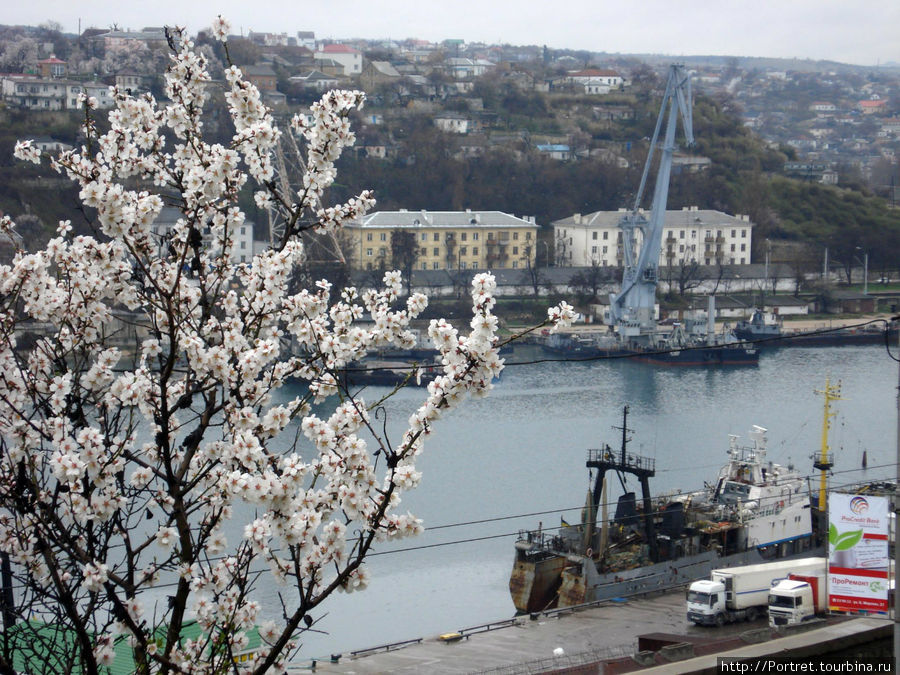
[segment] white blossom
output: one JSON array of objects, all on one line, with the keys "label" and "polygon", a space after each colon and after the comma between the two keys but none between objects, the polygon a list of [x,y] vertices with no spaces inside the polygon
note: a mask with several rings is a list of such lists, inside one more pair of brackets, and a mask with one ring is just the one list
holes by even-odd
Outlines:
[{"label": "white blossom", "polygon": [[[225,69],[225,96],[234,130],[226,142],[212,143],[204,137],[203,111],[212,83],[205,59],[182,29],[174,28],[163,104],[150,95],[135,97],[115,88],[107,125],[93,121],[96,101],[82,93],[84,145],[51,158],[50,167],[74,183],[99,235],[76,235],[65,220],[42,251],[19,251],[10,218],[0,218],[0,231],[14,240],[15,257],[0,269],[0,484],[22,488],[0,491],[0,549],[16,562],[39,612],[56,613],[58,597],[72,597],[78,620],[93,628],[109,618],[150,656],[152,672],[161,653],[183,672],[216,673],[232,667],[226,649],[211,649],[207,639],[156,644],[172,617],[193,614],[202,629],[236,650],[247,644],[247,631],[271,617],[252,595],[264,583],[255,576],[265,569],[277,583],[297,586],[316,608],[333,587],[358,592],[369,584],[369,571],[359,562],[373,543],[421,534],[423,521],[399,510],[406,492],[418,488],[422,476],[416,465],[437,418],[471,396],[487,395],[505,365],[499,356],[493,275],[476,274],[471,289],[472,319],[464,330],[436,318],[427,329],[438,351],[440,373],[426,388],[404,431],[387,439],[362,396],[343,381],[342,371],[373,348],[414,343],[414,326],[429,302],[421,293],[403,299],[403,276],[389,269],[374,289],[335,288],[326,279],[295,289],[295,268],[304,262],[303,229],[332,234],[376,204],[368,189],[340,204],[325,204],[341,153],[356,142],[349,120],[366,98],[359,91],[329,91],[283,133],[254,85],[231,63]],[[235,238],[247,221],[240,203],[249,193],[261,208],[279,204],[289,225],[282,241],[242,263],[234,263]],[[285,195],[273,180],[281,133],[296,134],[302,154],[302,177]],[[301,630],[286,636],[286,622],[262,625],[266,644],[288,643],[285,653],[258,652],[254,667],[276,669]],[[147,588],[179,584],[177,613],[164,604],[144,609]],[[82,658],[108,665],[112,642],[98,640]],[[17,143],[14,156],[26,161],[42,161],[32,141]],[[563,303],[548,315],[554,329],[572,319],[573,308]],[[16,342],[28,322],[42,325],[43,336],[32,343]],[[162,233],[158,221],[164,205],[177,209],[177,223]],[[212,22],[212,35],[224,42],[231,27],[220,16]]]}]

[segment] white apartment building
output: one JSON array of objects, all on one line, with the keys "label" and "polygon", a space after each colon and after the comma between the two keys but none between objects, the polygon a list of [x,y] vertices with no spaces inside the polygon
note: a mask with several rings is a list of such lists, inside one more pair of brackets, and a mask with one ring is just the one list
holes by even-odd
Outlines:
[{"label": "white apartment building", "polygon": [[[232,233],[235,243],[234,250],[231,258],[233,263],[250,262],[254,254],[254,222],[247,220]],[[162,247],[167,235],[182,216],[181,212],[178,208],[170,207],[164,207],[154,222],[151,227],[152,232],[158,239]],[[210,233],[207,227],[202,234],[205,243],[209,240]]]},{"label": "white apartment building", "polygon": [[[719,211],[702,209],[693,206],[675,210],[666,210],[659,263],[660,267],[675,265],[685,262],[696,262],[702,265],[750,264],[753,224],[746,215],[733,216]],[[553,222],[556,266],[623,266],[622,232],[619,227],[620,220],[629,212],[625,209],[614,211],[600,211],[589,214],[578,214]],[[637,251],[641,249],[640,233],[637,232]],[[648,219],[649,212],[643,212]]]},{"label": "white apartment building", "polygon": [[97,99],[99,109],[109,109],[115,104],[110,94],[108,85],[96,82],[78,82],[67,80],[41,78],[30,76],[8,75],[0,80],[3,100],[14,106],[34,110],[46,110],[55,111],[79,108],[78,95],[83,92]]}]

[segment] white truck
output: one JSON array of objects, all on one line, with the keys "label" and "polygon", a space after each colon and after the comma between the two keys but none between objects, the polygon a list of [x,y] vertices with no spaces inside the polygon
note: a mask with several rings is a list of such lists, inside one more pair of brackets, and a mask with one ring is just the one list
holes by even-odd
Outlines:
[{"label": "white truck", "polygon": [[768,602],[769,620],[770,626],[793,625],[812,619],[818,614],[824,613],[826,609],[827,597],[825,585],[826,573],[823,569],[821,572],[802,574],[790,574],[787,579],[781,580],[770,589]]},{"label": "white truck", "polygon": [[709,580],[697,580],[690,585],[687,596],[687,619],[697,624],[720,626],[727,623],[743,620],[752,620],[767,611],[770,589],[775,583],[792,573],[801,574],[825,573],[826,558],[789,559],[738,567],[712,570]]}]

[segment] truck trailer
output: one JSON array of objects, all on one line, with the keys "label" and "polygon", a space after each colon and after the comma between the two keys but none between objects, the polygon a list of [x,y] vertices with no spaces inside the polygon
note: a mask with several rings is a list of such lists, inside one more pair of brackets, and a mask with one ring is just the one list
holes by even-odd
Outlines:
[{"label": "truck trailer", "polygon": [[787,559],[739,567],[712,570],[709,580],[697,580],[690,585],[687,596],[687,618],[698,625],[720,625],[742,620],[753,620],[768,610],[770,590],[774,584],[792,574],[825,574],[826,559],[821,557],[797,559]]}]

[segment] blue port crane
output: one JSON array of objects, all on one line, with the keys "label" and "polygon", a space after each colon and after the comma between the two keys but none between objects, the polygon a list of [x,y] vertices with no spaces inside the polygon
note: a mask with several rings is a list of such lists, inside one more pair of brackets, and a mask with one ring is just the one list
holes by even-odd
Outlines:
[{"label": "blue port crane", "polygon": [[[610,295],[610,320],[622,340],[637,344],[654,344],[657,327],[654,312],[659,270],[659,261],[673,155],[676,148],[675,137],[678,117],[680,112],[686,144],[693,145],[693,135],[690,76],[682,65],[673,64],[669,68],[666,87],[633,209],[621,219],[619,226],[622,231],[624,270],[620,293]],[[649,220],[645,216],[641,204],[647,180],[657,147],[661,150]],[[664,140],[659,146],[660,131],[667,115]],[[636,255],[636,231],[641,232],[641,247]]]}]

